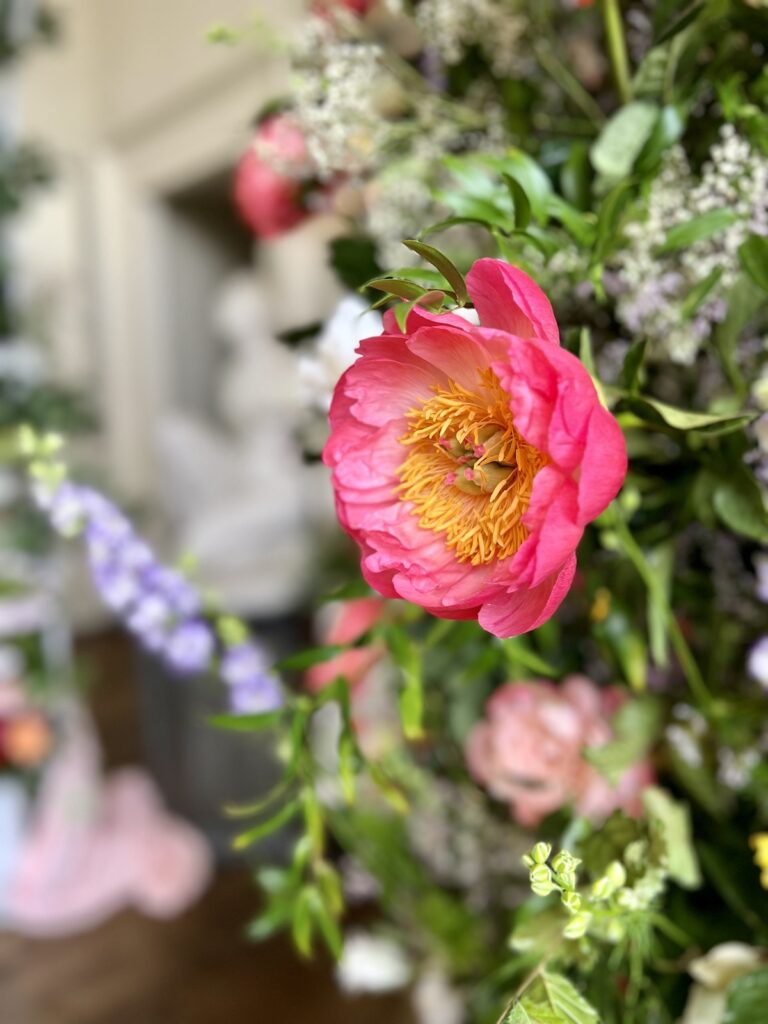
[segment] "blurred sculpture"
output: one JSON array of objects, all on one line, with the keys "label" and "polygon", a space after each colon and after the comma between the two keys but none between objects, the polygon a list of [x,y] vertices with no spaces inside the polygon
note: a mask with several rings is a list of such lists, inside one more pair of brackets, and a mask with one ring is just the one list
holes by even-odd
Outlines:
[{"label": "blurred sculpture", "polygon": [[310,560],[311,480],[295,438],[301,410],[295,358],[274,336],[266,297],[252,273],[241,271],[224,284],[213,322],[226,350],[226,361],[215,386],[215,408],[222,425],[180,410],[167,413],[158,427],[165,504],[181,551],[194,554],[199,579],[215,591],[227,608],[251,616],[270,616],[293,610],[304,592]]}]

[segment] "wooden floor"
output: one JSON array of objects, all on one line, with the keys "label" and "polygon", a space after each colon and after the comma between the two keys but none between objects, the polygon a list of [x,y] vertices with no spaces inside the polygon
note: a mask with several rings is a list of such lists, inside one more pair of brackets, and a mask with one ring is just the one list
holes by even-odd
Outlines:
[{"label": "wooden floor", "polygon": [[[0,1024],[252,1024],[412,1024],[407,1007],[399,997],[350,999],[337,994],[327,960],[308,964],[297,959],[284,939],[254,945],[244,939],[244,928],[257,909],[257,897],[246,870],[238,866],[221,872],[207,895],[182,917],[170,922],[156,922],[128,910],[90,933],[66,939],[37,941],[0,934]],[[137,762],[140,752],[135,700],[125,642],[119,635],[106,635],[81,645],[90,662],[95,684],[92,702],[110,765]]]}]

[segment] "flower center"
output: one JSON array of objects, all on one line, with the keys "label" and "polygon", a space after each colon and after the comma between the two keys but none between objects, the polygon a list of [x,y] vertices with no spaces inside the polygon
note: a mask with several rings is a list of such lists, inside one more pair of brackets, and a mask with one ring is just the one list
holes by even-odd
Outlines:
[{"label": "flower center", "polygon": [[515,428],[506,393],[492,370],[480,371],[478,388],[471,392],[451,380],[447,388],[435,387],[434,396],[407,413],[408,429],[400,442],[411,450],[399,468],[398,497],[413,504],[413,513],[419,517],[419,526],[443,535],[459,561],[479,565],[513,556],[529,534],[521,520],[528,508],[534,476],[548,462],[547,457],[523,439]]}]

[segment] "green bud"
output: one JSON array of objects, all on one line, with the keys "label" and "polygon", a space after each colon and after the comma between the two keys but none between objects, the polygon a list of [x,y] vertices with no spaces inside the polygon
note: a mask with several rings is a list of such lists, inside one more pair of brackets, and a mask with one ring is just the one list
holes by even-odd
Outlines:
[{"label": "green bud", "polygon": [[605,876],[616,889],[620,888],[625,885],[627,877],[626,869],[622,863],[618,861],[612,861],[609,865],[605,872]]},{"label": "green bud", "polygon": [[545,865],[537,865],[530,871],[530,882],[533,893],[540,896],[546,896],[553,892],[556,887],[550,869]]},{"label": "green bud", "polygon": [[538,842],[533,848],[531,852],[531,856],[534,862],[540,865],[545,864],[549,857],[552,849],[551,844],[544,842]]},{"label": "green bud", "polygon": [[620,943],[625,938],[626,932],[626,928],[623,922],[617,919],[614,919],[607,922],[604,928],[604,934],[607,941],[614,945]]},{"label": "green bud", "polygon": [[610,880],[607,876],[602,876],[593,883],[591,891],[592,897],[596,900],[600,901],[607,900],[615,889]]},{"label": "green bud", "polygon": [[561,899],[562,903],[570,913],[574,914],[581,910],[583,901],[581,896],[579,893],[572,891],[567,891],[562,894]]},{"label": "green bud", "polygon": [[572,916],[563,929],[563,936],[568,939],[577,939],[583,937],[587,931],[592,919],[592,915],[587,912],[581,912]]},{"label": "green bud", "polygon": [[532,868],[536,863],[533,858],[530,854],[524,854],[521,859],[524,866],[528,868]]},{"label": "green bud", "polygon": [[616,902],[622,909],[629,910],[636,910],[639,906],[639,901],[634,891],[628,888],[621,888],[616,895]]},{"label": "green bud", "polygon": [[552,860],[552,866],[555,871],[560,874],[573,874],[581,863],[581,860],[575,857],[567,850],[560,850]]}]

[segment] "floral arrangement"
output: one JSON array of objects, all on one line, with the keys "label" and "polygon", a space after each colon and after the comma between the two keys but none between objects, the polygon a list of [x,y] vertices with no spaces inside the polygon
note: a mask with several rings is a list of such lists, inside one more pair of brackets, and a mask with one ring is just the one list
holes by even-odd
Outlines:
[{"label": "floral arrangement", "polygon": [[[313,3],[303,38],[293,49],[295,92],[261,118],[234,184],[238,209],[257,235],[266,241],[326,207],[343,212],[349,228],[330,253],[341,278],[384,312],[381,321],[350,298],[302,362],[315,407],[330,410],[326,448],[340,525],[351,539],[350,570],[320,615],[319,646],[270,666],[243,629],[157,561],[122,515],[98,495],[68,480],[55,441],[28,431],[22,441],[41,505],[61,531],[84,534],[99,590],[142,641],[179,672],[211,671],[230,688],[232,712],[214,724],[238,730],[272,730],[285,773],[276,787],[253,805],[228,809],[244,820],[243,849],[292,821],[300,833],[288,864],[259,871],[266,906],[251,928],[255,939],[287,927],[305,956],[322,940],[339,959],[339,982],[349,992],[410,987],[419,1024],[756,1023],[768,1000],[768,820],[765,701],[768,684],[768,110],[764,56],[768,11],[760,0],[522,4],[516,0]],[[345,909],[356,902],[375,902],[381,923],[370,931],[345,933]]]}]

